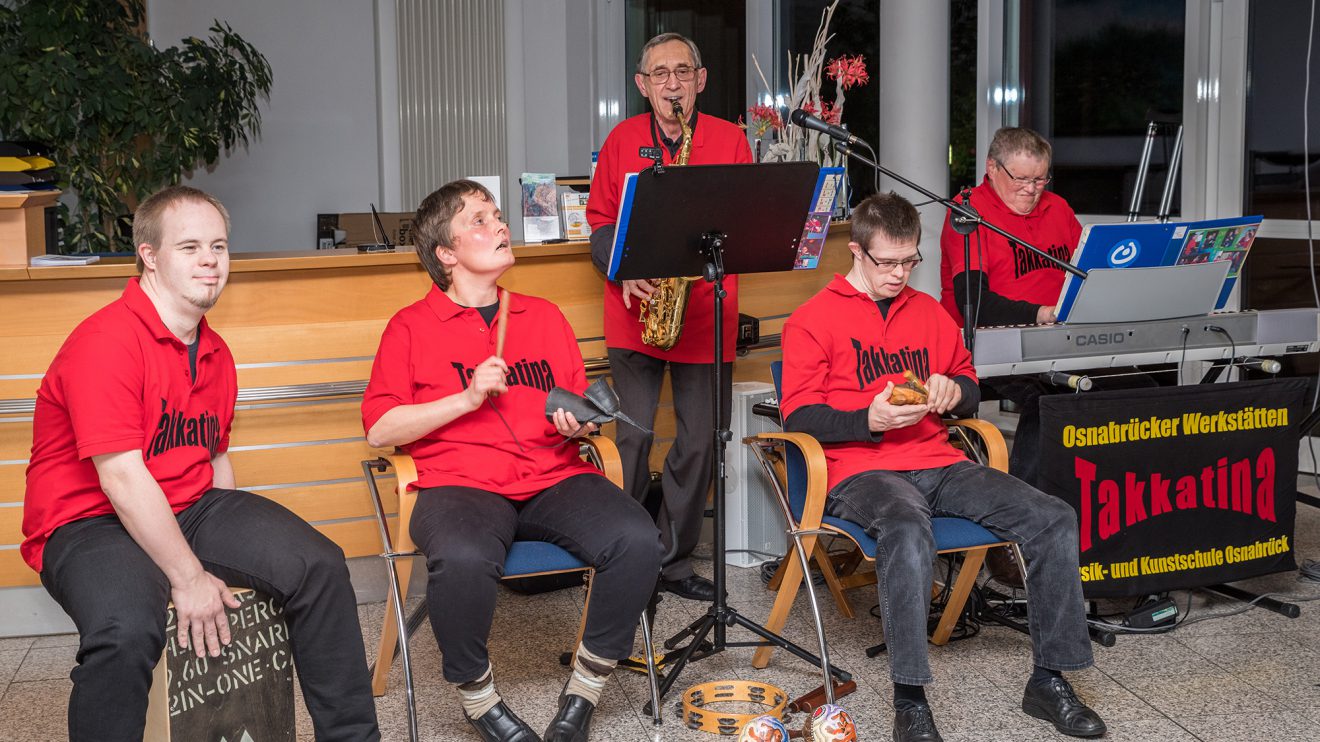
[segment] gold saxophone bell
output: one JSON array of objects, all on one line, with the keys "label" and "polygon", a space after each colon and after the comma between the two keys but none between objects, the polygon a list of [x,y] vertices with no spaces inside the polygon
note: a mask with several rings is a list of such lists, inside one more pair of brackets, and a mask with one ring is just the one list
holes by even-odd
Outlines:
[{"label": "gold saxophone bell", "polygon": [[[658,279],[654,281],[655,289],[650,298],[642,303],[639,321],[643,323],[642,340],[645,344],[664,350],[670,349],[679,341],[692,284],[701,279],[695,276]],[[674,100],[672,112],[679,122],[683,138],[677,155],[671,165],[679,166],[688,165],[692,144],[692,132],[680,103]]]}]

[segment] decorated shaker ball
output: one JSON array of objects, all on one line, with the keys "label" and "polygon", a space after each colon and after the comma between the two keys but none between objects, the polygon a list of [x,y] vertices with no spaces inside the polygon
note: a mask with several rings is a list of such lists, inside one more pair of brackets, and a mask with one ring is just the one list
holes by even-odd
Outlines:
[{"label": "decorated shaker ball", "polygon": [[762,715],[751,720],[743,727],[738,738],[738,742],[789,742],[790,737],[788,729],[779,718],[769,715]]}]

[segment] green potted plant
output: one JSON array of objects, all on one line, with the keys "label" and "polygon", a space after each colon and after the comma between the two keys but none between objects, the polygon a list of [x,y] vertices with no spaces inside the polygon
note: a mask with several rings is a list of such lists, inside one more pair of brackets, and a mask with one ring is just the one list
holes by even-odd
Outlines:
[{"label": "green potted plant", "polygon": [[38,141],[50,146],[60,188],[73,195],[60,208],[66,252],[132,251],[127,219],[142,198],[199,167],[215,165],[221,154],[246,143],[260,131],[259,99],[268,96],[273,76],[266,58],[227,25],[216,20],[207,39],[189,38],[174,47],[159,49],[146,37],[143,0],[9,0],[0,6],[0,139]]}]

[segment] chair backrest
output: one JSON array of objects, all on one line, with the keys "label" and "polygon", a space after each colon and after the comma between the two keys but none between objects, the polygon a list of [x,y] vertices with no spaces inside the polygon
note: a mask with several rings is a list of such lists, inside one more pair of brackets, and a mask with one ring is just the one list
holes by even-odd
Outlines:
[{"label": "chair backrest", "polygon": [[[785,445],[785,463],[786,487],[790,508],[796,520],[801,518],[805,503],[807,487],[807,468],[804,458],[796,446]],[[773,361],[770,365],[773,384],[780,403],[781,417],[781,428],[783,424],[782,403],[782,361]]]}]

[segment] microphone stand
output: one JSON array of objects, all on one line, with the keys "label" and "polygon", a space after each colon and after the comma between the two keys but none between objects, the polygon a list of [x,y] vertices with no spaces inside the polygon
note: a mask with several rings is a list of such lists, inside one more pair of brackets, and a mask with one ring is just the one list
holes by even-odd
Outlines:
[{"label": "microphone stand", "polygon": [[974,353],[974,336],[975,330],[971,302],[970,234],[982,226],[1029,250],[1065,271],[1084,280],[1088,273],[1067,262],[1063,261],[1005,230],[983,219],[969,203],[962,203],[940,196],[879,164],[866,156],[857,152],[853,146],[845,141],[836,141],[834,146],[837,151],[916,191],[932,201],[940,203],[949,210],[953,229],[963,235],[964,245],[964,274],[966,278],[964,309],[964,340],[969,352]]}]

